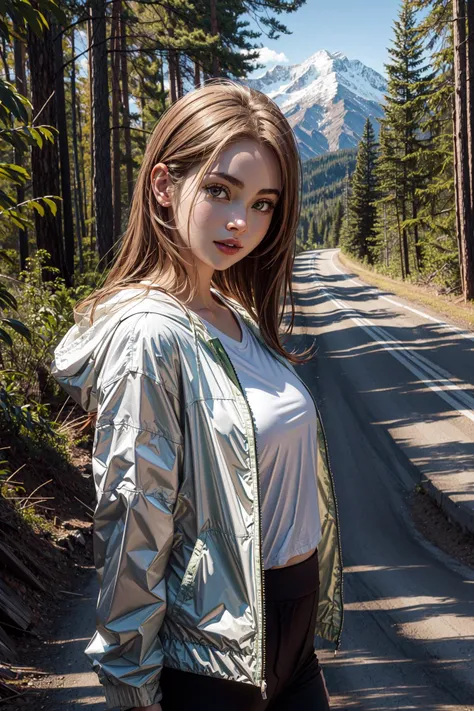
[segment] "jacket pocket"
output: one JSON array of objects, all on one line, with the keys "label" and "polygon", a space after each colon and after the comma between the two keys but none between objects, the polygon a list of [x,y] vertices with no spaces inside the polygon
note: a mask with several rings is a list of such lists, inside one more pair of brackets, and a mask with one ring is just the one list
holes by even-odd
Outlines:
[{"label": "jacket pocket", "polygon": [[182,605],[188,601],[193,595],[193,588],[197,570],[204,551],[207,535],[207,531],[202,534],[197,539],[192,553],[186,568],[176,597],[172,607],[171,614],[178,612]]}]

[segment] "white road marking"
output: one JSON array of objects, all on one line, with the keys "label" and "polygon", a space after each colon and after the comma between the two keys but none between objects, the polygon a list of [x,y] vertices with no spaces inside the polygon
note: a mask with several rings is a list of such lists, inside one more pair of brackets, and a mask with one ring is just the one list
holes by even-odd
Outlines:
[{"label": "white road marking", "polygon": [[[455,410],[474,423],[474,397],[465,392],[454,382],[455,376],[447,371],[440,368],[423,356],[420,356],[402,342],[390,336],[385,329],[377,326],[350,306],[346,305],[342,300],[336,298],[321,281],[317,279],[322,291],[332,303],[345,311],[348,318],[361,328],[379,345],[385,349],[430,389],[434,392]],[[455,391],[456,395],[450,395],[446,390]]]},{"label": "white road marking", "polygon": [[[426,313],[397,301],[380,293],[377,288],[363,283],[353,278],[347,279],[358,286],[370,289],[377,297],[386,301],[400,308],[416,314],[448,330],[455,331],[464,338],[474,341],[474,334],[469,332],[464,329],[442,321]],[[347,273],[342,270],[335,264],[334,259],[338,251],[334,251],[331,260],[332,265],[340,274],[347,275]]]}]

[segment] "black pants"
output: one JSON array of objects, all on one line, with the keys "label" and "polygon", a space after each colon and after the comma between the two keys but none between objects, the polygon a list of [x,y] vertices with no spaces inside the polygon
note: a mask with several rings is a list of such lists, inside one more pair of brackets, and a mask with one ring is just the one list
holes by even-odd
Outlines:
[{"label": "black pants", "polygon": [[329,700],[319,664],[313,646],[313,638],[319,594],[319,575],[317,550],[311,557],[301,563],[283,568],[265,570],[266,630],[266,665],[267,699],[263,700],[260,688],[246,683],[227,680],[176,670],[166,667],[162,670],[161,683],[163,698],[161,703],[163,711],[259,711],[264,708],[273,711],[328,711]]}]

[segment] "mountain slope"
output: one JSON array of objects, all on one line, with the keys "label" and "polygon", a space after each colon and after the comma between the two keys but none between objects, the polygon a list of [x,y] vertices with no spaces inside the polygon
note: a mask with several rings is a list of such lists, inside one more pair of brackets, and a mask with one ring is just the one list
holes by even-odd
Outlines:
[{"label": "mountain slope", "polygon": [[383,115],[382,106],[386,89],[386,81],[384,77],[358,60],[350,60],[340,52],[331,53],[326,50],[320,50],[301,63],[290,66],[276,66],[258,78],[245,81],[248,85],[266,94],[279,105],[293,129],[298,141],[302,160],[344,148],[356,147],[361,137],[366,118],[371,118],[377,136],[379,131],[379,123],[375,120]]}]

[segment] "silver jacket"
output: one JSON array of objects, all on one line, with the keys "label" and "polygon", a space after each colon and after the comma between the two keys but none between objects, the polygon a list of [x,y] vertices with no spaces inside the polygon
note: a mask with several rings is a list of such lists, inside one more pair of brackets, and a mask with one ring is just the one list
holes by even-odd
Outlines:
[{"label": "silver jacket", "polygon": [[[151,705],[161,700],[160,673],[164,666],[259,686],[265,699],[265,601],[258,462],[254,417],[233,366],[220,340],[212,336],[199,316],[167,293],[138,289],[121,291],[98,308],[91,327],[86,316],[70,329],[55,350],[52,373],[69,395],[87,411],[98,411],[91,459],[97,498],[94,520],[94,556],[100,588],[96,616],[96,631],[85,651],[105,690],[108,709]],[[318,418],[318,474],[322,538],[318,548],[320,575],[320,598],[315,634],[339,646],[343,620],[342,569],[338,514],[324,431],[316,403]],[[266,348],[257,325],[236,301],[214,292],[236,308]],[[294,367],[271,348],[273,355],[299,377]]]}]

